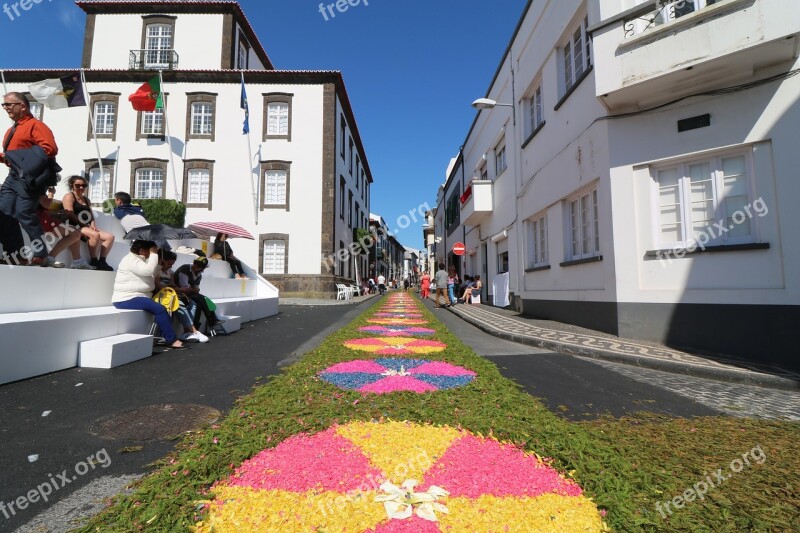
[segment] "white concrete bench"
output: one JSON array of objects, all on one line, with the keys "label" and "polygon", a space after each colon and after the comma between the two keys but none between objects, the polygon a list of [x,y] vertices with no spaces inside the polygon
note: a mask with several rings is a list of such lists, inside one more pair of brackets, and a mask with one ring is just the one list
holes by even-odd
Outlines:
[{"label": "white concrete bench", "polygon": [[153,350],[153,339],[152,335],[130,334],[121,334],[80,343],[78,366],[85,368],[98,368],[109,369],[152,356]]}]

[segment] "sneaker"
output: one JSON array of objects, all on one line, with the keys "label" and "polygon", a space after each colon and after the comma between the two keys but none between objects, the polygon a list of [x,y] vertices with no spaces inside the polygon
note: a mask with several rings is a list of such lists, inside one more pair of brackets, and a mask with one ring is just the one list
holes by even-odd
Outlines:
[{"label": "sneaker", "polygon": [[187,332],[182,335],[178,338],[182,341],[185,342],[192,340],[193,338],[192,336],[193,334],[189,332]]},{"label": "sneaker", "polygon": [[48,266],[54,268],[64,268],[65,264],[62,262],[57,261],[56,259],[50,256],[49,255],[46,259]]},{"label": "sneaker", "polygon": [[95,270],[95,267],[89,265],[86,261],[82,259],[77,260],[73,260],[69,268],[72,269]]},{"label": "sneaker", "polygon": [[189,335],[189,339],[195,340],[200,343],[205,343],[209,342],[209,337],[208,337],[199,331],[195,331],[197,332],[192,333]]},{"label": "sneaker", "polygon": [[102,271],[113,271],[113,268],[107,263],[105,258],[100,258],[97,261],[96,269]]}]

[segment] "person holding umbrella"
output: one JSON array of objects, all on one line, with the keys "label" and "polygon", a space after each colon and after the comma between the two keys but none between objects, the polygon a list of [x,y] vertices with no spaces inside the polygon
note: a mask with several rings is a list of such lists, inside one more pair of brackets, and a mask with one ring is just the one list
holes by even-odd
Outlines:
[{"label": "person holding umbrella", "polygon": [[234,256],[231,246],[227,241],[228,237],[228,234],[220,232],[216,236],[214,244],[214,254],[219,254],[224,261],[228,262],[236,279],[247,279],[247,275],[246,277],[240,260]]}]

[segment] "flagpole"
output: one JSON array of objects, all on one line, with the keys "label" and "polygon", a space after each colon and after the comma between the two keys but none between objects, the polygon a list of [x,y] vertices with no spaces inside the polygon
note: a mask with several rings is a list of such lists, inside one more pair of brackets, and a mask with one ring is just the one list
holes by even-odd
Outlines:
[{"label": "flagpole", "polygon": [[82,67],[80,70],[82,91],[88,112],[91,126],[92,137],[95,145],[98,164],[99,182],[102,184],[104,180],[104,169],[98,140],[96,136],[96,130],[95,119],[88,94],[87,83],[85,77],[84,69]]},{"label": "flagpole", "polygon": [[7,90],[6,83],[4,75],[4,70],[0,69],[0,77],[2,80],[3,89],[3,93],[4,95],[7,94],[8,91]]},{"label": "flagpole", "polygon": [[174,188],[175,196],[178,203],[182,200],[178,190],[178,182],[176,177],[172,146],[171,145],[171,138],[168,119],[167,106],[166,98],[164,93],[163,70],[159,70],[159,76],[160,88],[162,103],[162,107],[164,119],[166,137],[169,150],[169,157]]},{"label": "flagpole", "polygon": [[[256,226],[258,223],[258,213],[259,209],[258,202],[258,198],[253,178],[253,162],[251,136],[249,125],[249,117],[248,119],[247,136],[248,158],[248,168],[249,180],[251,188],[251,194],[253,198],[254,208],[254,219]],[[244,81],[243,70],[240,71],[242,87],[244,87]],[[249,112],[249,103],[248,105],[248,114]]]}]

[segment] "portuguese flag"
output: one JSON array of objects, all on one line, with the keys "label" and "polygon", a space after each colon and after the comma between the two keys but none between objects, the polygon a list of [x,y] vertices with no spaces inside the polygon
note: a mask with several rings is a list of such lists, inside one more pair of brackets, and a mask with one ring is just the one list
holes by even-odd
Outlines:
[{"label": "portuguese flag", "polygon": [[129,96],[129,100],[134,110],[139,111],[152,111],[163,108],[162,94],[160,84],[160,76],[155,76],[147,82],[140,86],[137,91]]}]

